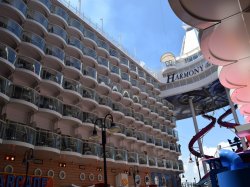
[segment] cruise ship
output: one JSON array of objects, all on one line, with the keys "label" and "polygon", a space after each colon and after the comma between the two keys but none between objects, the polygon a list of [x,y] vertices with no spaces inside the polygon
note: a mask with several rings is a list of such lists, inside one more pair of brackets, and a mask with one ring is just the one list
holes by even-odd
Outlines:
[{"label": "cruise ship", "polygon": [[176,118],[180,119],[188,116],[185,111],[178,116],[175,108],[168,93],[164,79],[155,76],[143,67],[135,60],[82,18],[78,12],[71,10],[63,0],[0,0],[0,147],[0,186],[30,186],[34,187],[85,186],[105,186],[105,177],[109,186],[166,186],[176,187],[180,185],[179,174],[184,173],[182,161],[178,159],[181,153],[176,126]]}]

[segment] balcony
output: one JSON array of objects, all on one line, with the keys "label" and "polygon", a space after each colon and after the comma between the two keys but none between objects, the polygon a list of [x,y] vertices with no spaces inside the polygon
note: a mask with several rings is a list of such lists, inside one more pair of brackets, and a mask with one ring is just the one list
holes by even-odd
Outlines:
[{"label": "balcony", "polygon": [[134,117],[136,121],[137,122],[135,122],[137,126],[141,126],[144,125],[144,118],[143,114],[139,113],[134,113]]},{"label": "balcony", "polygon": [[80,109],[74,106],[64,104],[63,107],[62,113],[63,115],[63,119],[73,121],[79,124],[83,123],[82,122],[83,115]]},{"label": "balcony", "polygon": [[128,164],[138,164],[138,153],[134,152],[129,152],[128,151],[127,156],[128,160],[127,158]]},{"label": "balcony", "polygon": [[84,30],[84,26],[77,20],[73,18],[70,18],[69,23],[68,21],[69,26],[73,27],[75,31],[76,30],[79,34],[80,33],[81,36],[83,36]]},{"label": "balcony", "polygon": [[83,144],[83,158],[91,158],[95,159],[98,158],[99,160],[100,150],[100,145],[95,143],[85,141]]},{"label": "balcony", "polygon": [[99,110],[101,111],[98,111],[103,113],[107,112],[105,113],[111,112],[112,105],[112,101],[109,97],[101,95],[97,95],[96,93],[96,99],[99,104],[98,109]]},{"label": "balcony", "polygon": [[[83,46],[81,42],[78,38],[72,36],[68,38],[68,45],[71,46],[71,50],[73,47],[73,49],[77,54],[80,58],[83,54],[82,53]],[[67,54],[69,54],[73,52],[69,50],[68,51],[67,49]]]},{"label": "balcony", "polygon": [[82,64],[80,60],[74,57],[70,56],[66,56],[65,61],[66,68],[67,67],[72,68],[78,70],[78,71],[82,71]]},{"label": "balcony", "polygon": [[153,129],[152,124],[152,120],[149,118],[144,118],[144,122],[145,126],[146,127],[150,129]]},{"label": "balcony", "polygon": [[168,135],[173,137],[173,129],[169,128],[167,128],[167,131]]},{"label": "balcony", "polygon": [[120,101],[122,99],[122,95],[123,89],[121,85],[115,82],[114,83],[111,79],[111,84],[112,92],[110,93],[110,97],[114,100],[116,101]]},{"label": "balcony", "polygon": [[98,56],[97,61],[99,66],[96,68],[98,68],[98,72],[102,74],[106,74],[105,75],[109,73],[109,63],[108,59],[100,56]]},{"label": "balcony", "polygon": [[123,87],[128,88],[130,88],[131,84],[130,81],[130,77],[128,73],[122,72],[121,71],[121,75],[122,83],[121,83]]},{"label": "balcony", "polygon": [[[139,97],[136,95],[134,95],[132,99],[133,101],[133,109],[136,111],[138,111],[142,109],[141,101]],[[134,93],[130,94],[133,95],[133,94]]]},{"label": "balcony", "polygon": [[161,131],[162,134],[167,135],[167,127],[165,125],[161,125],[160,127]]},{"label": "balcony", "polygon": [[163,159],[159,159],[158,157],[157,162],[157,166],[160,168],[164,168],[165,166],[164,160]]},{"label": "balcony", "polygon": [[184,171],[183,163],[182,160],[178,160],[178,165],[179,171]]},{"label": "balcony", "polygon": [[142,144],[146,143],[146,136],[144,132],[138,131],[137,130],[136,135],[137,139],[139,143],[144,143]]},{"label": "balcony", "polygon": [[40,95],[38,102],[39,110],[39,111],[47,113],[60,118],[63,116],[61,116],[62,112],[62,105],[61,101],[60,101],[55,98],[44,96]]},{"label": "balcony", "polygon": [[42,26],[44,33],[47,32],[48,24],[49,24],[48,20],[41,12],[29,9],[27,14],[27,18],[33,20]]},{"label": "balcony", "polygon": [[36,1],[40,3],[41,2],[44,7],[46,7],[46,8],[49,13],[52,6],[52,2],[51,4],[50,0],[40,0],[38,1]]},{"label": "balcony", "polygon": [[163,144],[162,139],[158,138],[155,138],[155,145],[159,147],[163,147]]},{"label": "balcony", "polygon": [[97,84],[97,74],[96,69],[89,66],[85,66],[85,68],[84,66],[82,72],[84,76],[83,79],[83,81],[86,86],[91,88],[95,88]]},{"label": "balcony", "polygon": [[131,140],[135,140],[133,141],[137,140],[136,134],[134,130],[129,128],[126,128],[125,130],[125,134],[127,137],[127,139]]},{"label": "balcony", "polygon": [[166,160],[166,164],[165,162],[166,166],[166,168],[170,170],[174,169],[173,168],[173,162],[170,160]]},{"label": "balcony", "polygon": [[146,136],[146,140],[147,144],[151,146],[155,146],[155,140],[153,136],[148,134]]},{"label": "balcony", "polygon": [[157,164],[156,159],[156,158],[152,156],[149,156],[148,159],[148,163],[150,167],[157,167],[156,162]]},{"label": "balcony", "polygon": [[137,77],[137,72],[138,74],[137,70],[137,66],[133,63],[131,62],[129,63],[130,73],[131,73],[135,76]]},{"label": "balcony", "polygon": [[83,125],[87,125],[87,124],[91,127],[93,127],[95,122],[98,117],[94,114],[85,112],[83,112],[83,120],[82,118],[83,123],[87,123]]},{"label": "balcony", "polygon": [[97,45],[97,37],[95,33],[94,32],[87,29],[86,28],[84,33],[85,39],[86,39],[94,45]]},{"label": "balcony", "polygon": [[95,96],[97,96],[95,90],[90,89],[85,87],[82,87],[82,100],[79,106],[82,106],[80,107],[85,108],[89,110],[90,109],[92,109],[98,106],[97,99],[99,99]]},{"label": "balcony", "polygon": [[169,142],[167,141],[163,141],[163,148],[167,150],[171,149],[170,148]]},{"label": "balcony", "polygon": [[57,25],[53,24],[54,25],[50,24],[49,24],[48,28],[48,32],[52,33],[58,36],[62,39],[64,44],[68,43],[67,42],[67,36],[68,38],[67,33],[62,27],[61,27]]},{"label": "balcony", "polygon": [[[12,34],[14,38],[13,39],[15,40],[16,44],[18,44],[20,40],[20,38],[22,34],[23,29],[22,28],[17,22],[11,19],[6,17],[0,16],[0,27],[4,29],[5,30],[6,30]],[[10,37],[9,34],[4,34],[0,31],[2,37],[6,37]],[[1,38],[3,39],[5,38]]]},{"label": "balcony", "polygon": [[130,82],[132,86],[131,90],[135,93],[138,94],[139,94],[140,90],[138,87],[138,81],[137,80],[130,77]]},{"label": "balcony", "polygon": [[146,154],[138,154],[138,158],[140,166],[141,165],[147,165],[148,163],[148,159]]},{"label": "balcony", "polygon": [[139,80],[143,82],[144,82],[146,81],[145,76],[146,78],[145,73],[142,69],[138,69]]},{"label": "balcony", "polygon": [[82,140],[68,136],[65,136],[65,135],[61,137],[61,154],[66,154],[72,156],[76,156],[80,157],[82,156],[83,142]]},{"label": "balcony", "polygon": [[120,53],[115,49],[110,48],[109,51],[109,52],[111,59],[113,59],[117,62],[121,61],[120,60]]},{"label": "balcony", "polygon": [[30,148],[34,148],[36,137],[36,130],[33,128],[29,126],[22,124],[21,124],[14,122],[7,122],[3,134],[3,144],[10,144],[14,145],[19,146]]},{"label": "balcony", "polygon": [[[82,94],[81,90],[80,87],[81,89],[81,84],[78,82],[72,79],[68,79],[64,78],[63,81],[62,85],[64,89],[69,90],[70,90],[77,93],[78,94]],[[72,93],[71,91],[70,94]]]},{"label": "balcony", "polygon": [[36,91],[30,88],[28,88],[16,85],[11,84],[9,88],[9,95],[12,100],[10,101],[21,104],[25,106],[26,106],[32,110],[37,110],[37,105],[36,107],[38,95]]},{"label": "balcony", "polygon": [[113,111],[112,112],[113,118],[118,120],[122,118],[124,115],[122,112],[123,110],[123,105],[121,103],[117,102],[115,102],[113,101],[112,105],[112,109]]},{"label": "balcony", "polygon": [[127,161],[127,151],[123,149],[115,149],[114,152],[114,157],[115,161],[117,161],[119,163],[126,163]]},{"label": "balcony", "polygon": [[3,139],[6,126],[6,125],[5,121],[0,120],[0,143],[2,143],[2,139]]},{"label": "balcony", "polygon": [[154,131],[158,133],[160,133],[161,132],[160,127],[160,123],[156,122],[154,122],[152,123],[153,129]]},{"label": "balcony", "polygon": [[59,87],[58,89],[60,89],[60,88],[62,84],[62,79],[63,77],[61,73],[53,69],[45,67],[42,67],[40,77],[41,75],[41,78],[47,82],[56,86]]},{"label": "balcony", "polygon": [[36,133],[36,145],[35,149],[38,150],[53,152],[59,154],[61,149],[61,135],[54,133],[53,132],[40,129],[38,129]]},{"label": "balcony", "polygon": [[67,12],[63,8],[56,6],[54,6],[51,11],[52,13],[56,15],[61,19],[61,17],[63,21],[65,26],[67,25],[69,18],[69,16]]},{"label": "balcony", "polygon": [[131,122],[132,122],[136,119],[134,119],[134,114],[131,108],[125,107],[124,108],[123,112],[125,116],[125,120],[124,118],[125,121],[123,122],[128,122],[126,123]]},{"label": "balcony", "polygon": [[175,152],[176,150],[176,145],[174,143],[170,143],[170,151],[171,151]]},{"label": "balcony", "polygon": [[144,99],[146,99],[148,96],[148,94],[147,94],[145,85],[139,84],[139,87],[141,92],[139,92],[139,95]]},{"label": "balcony", "polygon": [[97,39],[97,46],[103,50],[104,51],[105,51],[106,56],[108,54],[109,56],[109,46],[107,42],[103,40],[99,39]]},{"label": "balcony", "polygon": [[179,162],[174,161],[173,164],[173,169],[175,170],[179,170],[178,163]]},{"label": "balcony", "polygon": [[[106,148],[105,152],[106,150],[106,155],[107,161],[114,161],[114,157],[115,151],[114,147],[110,146],[106,146],[105,148]],[[100,148],[100,156],[102,159],[103,155],[103,150],[101,146]]]},{"label": "balcony", "polygon": [[129,60],[127,58],[123,57],[121,57],[120,60],[120,65],[122,70],[128,71],[129,69]]},{"label": "balcony", "polygon": [[110,76],[113,81],[116,82],[120,82],[120,78],[121,80],[120,75],[120,68],[117,66],[113,65],[110,63],[109,67],[111,74]]},{"label": "balcony", "polygon": [[6,45],[2,43],[0,43],[0,60],[2,69],[1,67],[0,72],[4,74],[7,72],[5,72],[8,68],[6,67],[8,67],[13,70],[14,70],[14,65],[13,65],[15,62],[17,58],[17,56],[15,50]]},{"label": "balcony", "polygon": [[[34,46],[38,48],[39,49],[38,52],[40,55],[41,57],[44,54],[45,46],[46,43],[44,39],[40,36],[34,33],[26,31],[25,30],[22,34],[22,38],[21,38],[23,42],[25,42],[29,43],[33,45],[32,47],[30,48],[20,49],[21,51],[24,50],[29,50],[30,53],[34,50]],[[22,46],[22,48],[26,47],[24,46]]]},{"label": "balcony", "polygon": [[86,56],[89,61],[86,61],[91,64],[97,65],[97,60],[96,62],[97,58],[97,54],[95,50],[91,48],[87,47],[84,47],[83,50],[83,54],[86,55]]},{"label": "balcony", "polygon": [[46,63],[49,67],[54,66],[58,69],[60,69],[64,67],[64,61],[65,55],[64,51],[60,48],[58,47],[47,43],[45,52],[46,54],[51,59],[46,59],[45,65]]},{"label": "balcony", "polygon": [[9,80],[1,76],[0,77],[0,97],[2,98],[7,102],[9,99],[9,97],[7,96],[9,92],[10,87],[9,89],[11,82]]},{"label": "balcony", "polygon": [[25,18],[27,11],[27,6],[23,0],[0,0],[0,3],[8,4],[12,7],[14,7],[19,11],[22,13],[22,17]]}]

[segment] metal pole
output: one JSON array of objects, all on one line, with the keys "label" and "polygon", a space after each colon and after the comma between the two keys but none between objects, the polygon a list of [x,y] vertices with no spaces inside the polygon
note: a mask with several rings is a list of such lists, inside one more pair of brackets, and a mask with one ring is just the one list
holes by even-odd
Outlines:
[{"label": "metal pole", "polygon": [[[108,187],[107,180],[107,172],[106,157],[106,152],[105,148],[106,142],[106,135],[105,124],[103,124],[102,122],[102,142],[103,154],[104,170],[104,186],[107,187]],[[105,119],[104,122],[105,123]]]},{"label": "metal pole", "polygon": [[[196,116],[192,100],[192,98],[189,98],[189,103],[192,115],[194,126],[196,134],[199,132],[198,125],[196,118]],[[204,153],[201,140],[202,139],[198,139],[198,144],[200,153],[203,155],[204,155]],[[205,162],[202,162],[203,167],[205,175],[206,173],[207,175],[207,167]]]},{"label": "metal pole", "polygon": [[[201,177],[199,165],[198,159],[195,155],[196,163],[197,167],[200,180],[201,180]],[[195,179],[195,178],[194,177],[194,179]]]},{"label": "metal pole", "polygon": [[[230,90],[226,89],[225,88],[228,99],[230,107],[232,111],[233,116],[236,123],[240,124],[239,121],[237,114],[235,110],[233,102],[232,103],[230,96],[229,91]],[[244,138],[241,138],[241,142],[242,144],[243,150],[247,150],[246,142],[245,142]]]}]

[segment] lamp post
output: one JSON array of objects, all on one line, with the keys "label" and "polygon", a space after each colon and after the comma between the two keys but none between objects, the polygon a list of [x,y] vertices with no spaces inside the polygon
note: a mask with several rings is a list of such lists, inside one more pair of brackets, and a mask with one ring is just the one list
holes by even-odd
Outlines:
[{"label": "lamp post", "polygon": [[104,177],[104,187],[108,187],[107,178],[107,171],[106,154],[106,127],[107,129],[106,122],[106,121],[108,117],[111,121],[111,125],[110,130],[113,134],[114,133],[120,130],[118,128],[113,122],[113,116],[111,114],[107,114],[104,119],[104,120],[100,118],[96,119],[96,120],[94,124],[93,134],[91,138],[89,139],[97,140],[95,139],[99,139],[99,137],[97,133],[96,126],[99,120],[101,122],[102,140],[103,157]]},{"label": "lamp post", "polygon": [[24,154],[23,160],[23,164],[27,165],[26,166],[26,169],[25,174],[26,172],[25,176],[24,187],[28,186],[27,185],[27,179],[29,167],[29,162],[33,160],[34,158],[33,153],[33,149],[29,148],[31,149],[26,150]]},{"label": "lamp post", "polygon": [[[136,187],[136,183],[135,178],[136,174],[139,174],[139,170],[138,166],[133,166],[135,167],[130,167],[129,170],[129,176],[133,175],[131,176],[133,176],[134,186],[135,187]],[[132,169],[132,173],[131,171]]]}]

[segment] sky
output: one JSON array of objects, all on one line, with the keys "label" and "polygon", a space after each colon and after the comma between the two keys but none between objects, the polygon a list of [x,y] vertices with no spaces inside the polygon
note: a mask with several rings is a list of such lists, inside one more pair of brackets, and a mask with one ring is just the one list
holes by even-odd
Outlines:
[{"label": "sky", "polygon": [[[161,55],[166,52],[171,52],[177,57],[180,53],[183,39],[185,32],[181,25],[183,25],[182,21],[177,18],[170,7],[167,0],[86,0],[82,0],[82,4],[81,9],[86,17],[90,18],[92,22],[98,24],[100,28],[103,26],[103,30],[114,38],[118,43],[124,47],[143,64],[145,63],[146,67],[155,72],[159,72],[163,66],[160,61]],[[183,159],[185,171],[183,181],[187,180],[190,182],[194,182],[194,176],[198,182],[198,171],[195,163],[190,164],[188,162],[190,155],[188,148],[188,144],[190,140],[195,133],[192,118],[177,121],[177,126],[182,152],[182,156],[179,158]],[[220,144],[224,147],[228,146],[227,139],[233,139],[235,136],[232,131],[224,128],[220,128],[217,124],[205,137],[203,140],[204,150],[206,154],[214,155],[216,151],[216,147]],[[200,129],[211,122],[199,116],[197,118]],[[225,108],[210,114],[218,118],[227,108]],[[78,0],[70,0],[70,4],[76,8]],[[241,123],[244,123],[243,118],[239,113],[238,115]],[[228,120],[233,119],[229,117]]]}]

